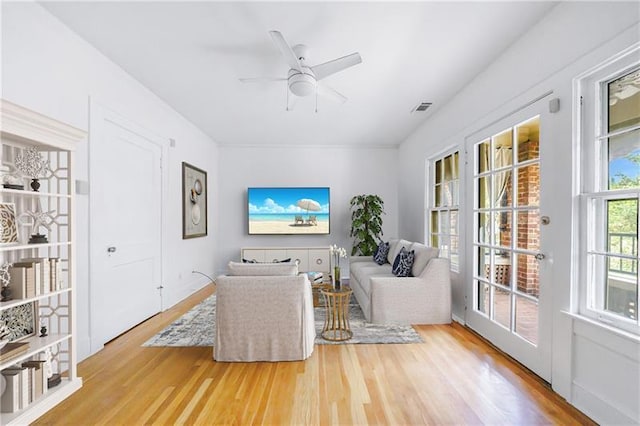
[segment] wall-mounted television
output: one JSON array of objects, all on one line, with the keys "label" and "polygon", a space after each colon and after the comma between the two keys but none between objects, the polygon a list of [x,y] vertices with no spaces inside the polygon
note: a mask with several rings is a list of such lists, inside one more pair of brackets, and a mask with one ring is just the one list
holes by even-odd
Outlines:
[{"label": "wall-mounted television", "polygon": [[248,229],[250,235],[291,235],[330,234],[330,189],[326,187],[251,187],[247,191],[248,211]]}]

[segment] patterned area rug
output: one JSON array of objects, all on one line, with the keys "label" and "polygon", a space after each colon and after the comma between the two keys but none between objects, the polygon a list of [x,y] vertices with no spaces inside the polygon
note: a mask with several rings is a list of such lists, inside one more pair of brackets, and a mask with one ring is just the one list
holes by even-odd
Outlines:
[{"label": "patterned area rug", "polygon": [[[172,346],[176,347],[195,346],[213,346],[215,325],[216,296],[212,295],[186,313],[181,317],[143,344],[143,346]],[[401,343],[419,343],[424,342],[419,334],[410,326],[383,325],[367,323],[360,307],[357,303],[350,305],[350,325],[353,332],[353,338],[344,342],[333,342],[324,340],[320,335],[324,321],[325,309],[321,307],[314,309],[316,332],[315,344],[360,344]]]}]

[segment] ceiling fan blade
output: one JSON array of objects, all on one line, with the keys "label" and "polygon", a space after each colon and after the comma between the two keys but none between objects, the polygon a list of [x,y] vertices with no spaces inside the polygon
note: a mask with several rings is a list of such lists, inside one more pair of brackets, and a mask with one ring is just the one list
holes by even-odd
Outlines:
[{"label": "ceiling fan blade", "polygon": [[292,68],[302,72],[302,67],[296,55],[290,46],[279,31],[269,31],[273,41],[276,45],[280,51],[284,58],[287,64]]},{"label": "ceiling fan blade", "polygon": [[317,80],[320,80],[328,76],[336,73],[350,67],[358,64],[362,62],[362,58],[358,52],[352,54],[330,61],[310,67],[314,73]]},{"label": "ceiling fan blade", "polygon": [[346,97],[338,92],[334,89],[324,84],[317,84],[317,93],[320,95],[333,100],[342,104],[343,104],[347,101]]},{"label": "ceiling fan blade", "polygon": [[281,81],[285,81],[288,79],[284,78],[276,78],[262,77],[259,77],[255,78],[239,78],[239,80],[243,83],[261,83],[270,82]]}]

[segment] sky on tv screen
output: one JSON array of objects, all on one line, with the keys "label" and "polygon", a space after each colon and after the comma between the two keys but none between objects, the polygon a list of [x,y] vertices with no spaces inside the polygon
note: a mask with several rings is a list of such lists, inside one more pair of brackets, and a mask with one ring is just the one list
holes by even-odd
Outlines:
[{"label": "sky on tv screen", "polygon": [[315,201],[321,206],[321,210],[313,213],[324,214],[329,214],[329,188],[249,188],[248,195],[249,215],[277,214],[285,214],[306,213],[307,211],[297,205],[298,201],[302,199],[310,199]]}]

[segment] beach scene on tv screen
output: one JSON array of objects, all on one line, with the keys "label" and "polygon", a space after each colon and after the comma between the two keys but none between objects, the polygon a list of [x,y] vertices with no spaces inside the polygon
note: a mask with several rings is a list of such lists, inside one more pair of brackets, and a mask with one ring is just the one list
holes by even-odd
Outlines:
[{"label": "beach scene on tv screen", "polygon": [[329,188],[249,188],[248,197],[249,234],[329,234]]}]

